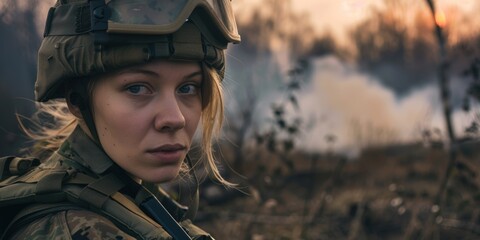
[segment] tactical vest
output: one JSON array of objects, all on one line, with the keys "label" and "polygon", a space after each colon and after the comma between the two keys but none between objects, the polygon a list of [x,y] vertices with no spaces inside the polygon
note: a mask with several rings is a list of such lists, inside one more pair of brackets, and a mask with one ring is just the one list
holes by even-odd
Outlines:
[{"label": "tactical vest", "polygon": [[[76,168],[70,163],[66,163],[61,161],[53,166],[46,166],[36,159],[30,158],[5,157],[0,159],[0,209],[2,216],[0,220],[0,234],[2,239],[17,230],[22,226],[51,213],[73,209],[84,209],[95,212],[110,219],[113,223],[123,231],[138,239],[213,239],[210,235],[194,225],[187,219],[182,219],[185,214],[185,208],[170,198],[157,188],[151,188],[147,189],[139,185],[128,186],[123,179],[119,179],[119,172],[112,171],[102,176],[92,176]],[[172,237],[172,227],[176,231],[184,231],[189,237]],[[134,197],[124,193],[126,191],[137,192]]]}]

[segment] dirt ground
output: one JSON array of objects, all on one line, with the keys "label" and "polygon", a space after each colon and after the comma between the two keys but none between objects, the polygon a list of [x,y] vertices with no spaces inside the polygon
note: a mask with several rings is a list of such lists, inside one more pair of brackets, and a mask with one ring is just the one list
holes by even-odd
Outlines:
[{"label": "dirt ground", "polygon": [[[311,155],[300,153],[291,154],[294,164],[294,169],[283,166],[278,159],[257,153],[257,160],[246,162],[243,171],[246,178],[244,184],[249,188],[241,188],[249,195],[212,185],[202,188],[202,195],[209,196],[216,192],[220,197],[203,199],[196,222],[217,239],[250,239],[255,240],[278,239],[480,239],[480,197],[478,173],[479,166],[478,143],[462,146],[459,150],[447,184],[442,188],[442,184],[449,161],[448,151],[442,148],[426,147],[420,144],[390,147],[366,150],[358,158],[348,160],[336,155]],[[443,193],[439,195],[439,189],[443,189]]]}]

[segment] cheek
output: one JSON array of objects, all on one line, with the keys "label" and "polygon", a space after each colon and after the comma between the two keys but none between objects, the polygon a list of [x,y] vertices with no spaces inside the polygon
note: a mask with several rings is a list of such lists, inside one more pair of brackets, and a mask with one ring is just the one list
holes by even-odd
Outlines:
[{"label": "cheek", "polygon": [[202,114],[202,109],[200,104],[199,106],[194,108],[190,108],[183,112],[186,120],[186,130],[190,138],[193,138],[193,136],[200,122]]},{"label": "cheek", "polygon": [[97,130],[103,144],[116,146],[119,144],[128,144],[132,141],[136,141],[144,126],[142,119],[146,118],[138,111],[127,106],[129,105],[121,104],[115,104],[115,99],[107,99],[95,108],[95,122],[97,126]]}]

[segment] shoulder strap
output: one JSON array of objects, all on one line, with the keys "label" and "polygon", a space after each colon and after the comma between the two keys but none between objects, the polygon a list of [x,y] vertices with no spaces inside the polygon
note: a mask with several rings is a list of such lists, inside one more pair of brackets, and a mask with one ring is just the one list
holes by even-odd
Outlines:
[{"label": "shoulder strap", "polygon": [[[116,174],[112,173],[96,178],[74,170],[59,168],[45,168],[39,167],[32,171],[15,179],[0,182],[0,207],[9,208],[14,205],[17,209],[27,205],[36,204],[34,208],[28,208],[20,213],[8,227],[2,234],[6,236],[23,225],[51,213],[82,206],[109,218],[125,231],[142,238],[146,235],[146,238],[167,239],[172,235],[177,239],[192,239],[187,234],[199,233],[194,239],[203,236],[210,236],[206,233],[188,230],[193,224],[180,224],[166,211],[156,212],[161,205],[165,211],[165,206],[150,194],[146,194],[142,200],[149,200],[150,206],[154,209],[153,213],[160,216],[161,220],[153,216],[144,206],[140,207],[138,203],[142,203],[144,201],[136,202],[120,192],[126,185]],[[10,158],[5,161],[5,165],[11,165],[14,159]],[[185,229],[188,233],[179,238],[177,233],[183,234]],[[140,208],[147,211],[146,215]],[[4,226],[9,225],[8,220]],[[167,223],[161,222],[167,219]],[[19,212],[15,209],[14,213]]]},{"label": "shoulder strap", "polygon": [[[149,216],[162,225],[173,238],[179,240],[191,240],[191,238],[172,216],[163,205],[159,202],[157,198],[151,194],[149,195],[151,196],[144,200],[140,205],[141,209],[149,215]],[[147,191],[146,189],[143,191]]]}]

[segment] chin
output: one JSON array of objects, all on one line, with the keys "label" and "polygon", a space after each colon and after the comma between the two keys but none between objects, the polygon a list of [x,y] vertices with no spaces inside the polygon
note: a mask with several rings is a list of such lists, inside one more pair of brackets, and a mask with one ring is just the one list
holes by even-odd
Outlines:
[{"label": "chin", "polygon": [[161,169],[161,170],[153,172],[153,173],[146,175],[142,176],[141,179],[147,182],[154,183],[163,183],[168,182],[173,180],[177,177],[179,173],[179,169],[166,171],[164,171],[168,169]]}]

